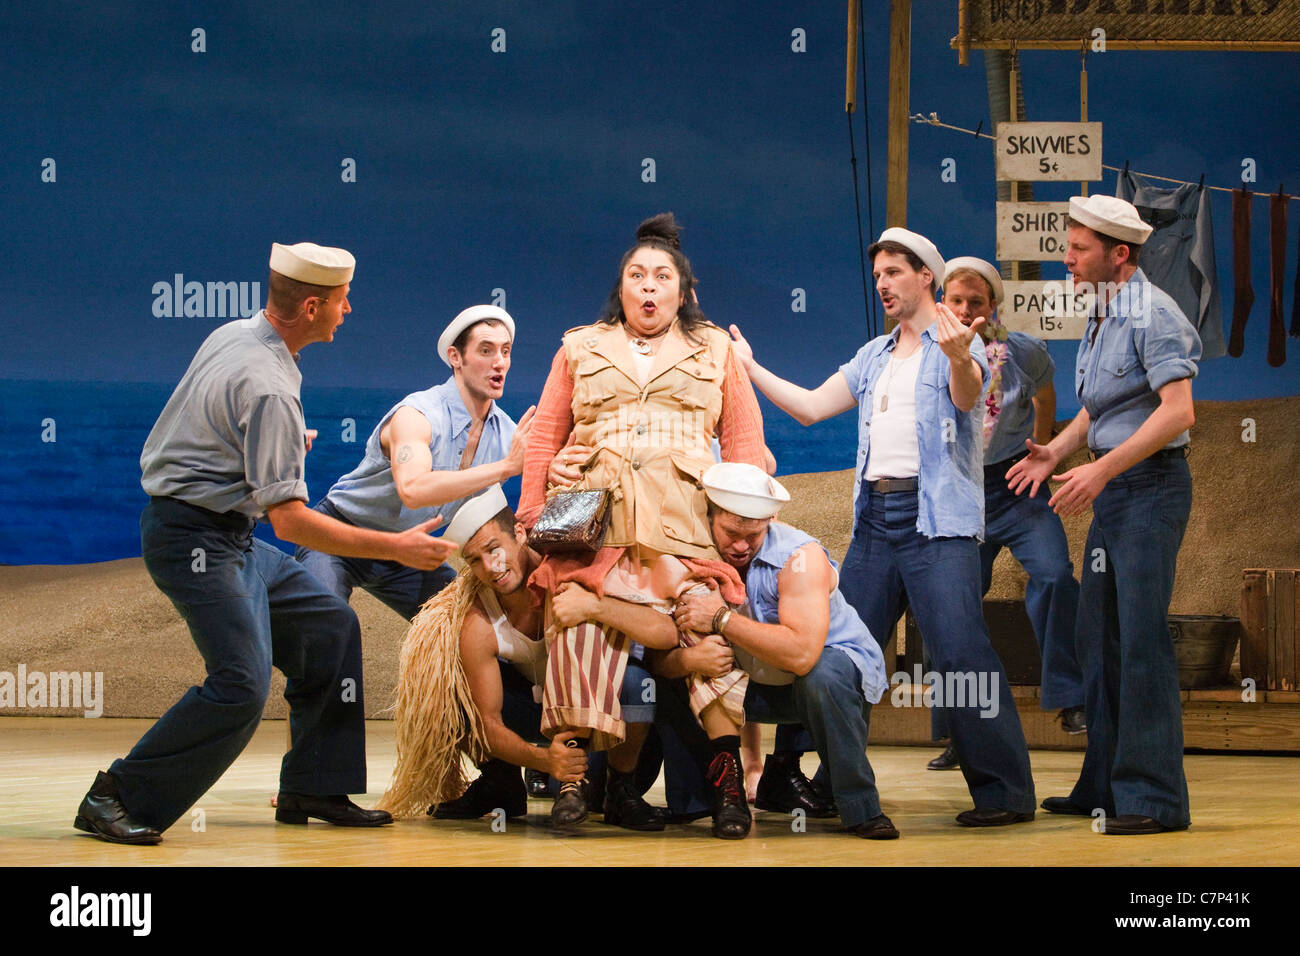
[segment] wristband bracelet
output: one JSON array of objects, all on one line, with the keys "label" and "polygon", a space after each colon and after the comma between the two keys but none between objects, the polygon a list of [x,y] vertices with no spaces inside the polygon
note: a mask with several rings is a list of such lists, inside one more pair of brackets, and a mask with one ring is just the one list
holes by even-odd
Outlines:
[{"label": "wristband bracelet", "polygon": [[731,616],[731,609],[723,605],[715,614],[711,622],[712,633],[717,634],[721,636],[723,631]]}]

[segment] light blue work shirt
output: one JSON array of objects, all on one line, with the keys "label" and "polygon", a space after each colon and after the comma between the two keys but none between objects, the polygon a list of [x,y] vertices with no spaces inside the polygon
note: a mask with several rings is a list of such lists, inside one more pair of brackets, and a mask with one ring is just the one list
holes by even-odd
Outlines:
[{"label": "light blue work shirt", "polygon": [[[970,412],[960,412],[953,403],[949,391],[950,362],[935,338],[935,323],[921,334],[922,363],[917,376],[915,396],[919,459],[917,531],[928,537],[975,537],[983,541],[984,513],[983,450],[983,399],[978,399]],[[901,327],[867,342],[840,371],[859,404],[859,442],[854,491],[855,514],[869,457],[871,422],[876,409],[875,386],[897,343]],[[968,350],[979,366],[985,390],[990,378],[983,340],[975,334]]]},{"label": "light blue work shirt", "polygon": [[1020,331],[1011,331],[1005,341],[1007,350],[1001,371],[1002,398],[1000,411],[984,455],[985,465],[1000,462],[1026,451],[1025,440],[1032,438],[1035,421],[1033,398],[1039,390],[1052,383],[1055,367],[1044,341]]},{"label": "light blue work shirt", "polygon": [[235,512],[260,520],[270,507],[291,500],[308,500],[305,478],[306,429],[300,397],[301,376],[296,360],[262,310],[256,316],[223,324],[206,338],[148,435],[140,460],[143,490],[150,496],[175,498],[220,514]]},{"label": "light blue work shirt", "polygon": [[[338,480],[326,496],[330,504],[349,521],[361,527],[392,532],[401,532],[439,515],[444,517],[439,529],[445,529],[468,496],[441,505],[412,509],[406,507],[398,496],[390,462],[380,443],[380,433],[399,408],[412,407],[424,415],[431,424],[430,451],[433,471],[458,471],[472,421],[452,376],[441,385],[407,396],[384,415],[367,440],[364,457],[355,469]],[[507,456],[515,431],[515,422],[493,402],[485,420],[471,466],[499,461]]]},{"label": "light blue work shirt", "polygon": [[[1104,320],[1093,314],[1080,342],[1076,362],[1076,392],[1090,419],[1088,443],[1093,450],[1112,450],[1131,437],[1160,404],[1159,389],[1170,382],[1196,377],[1201,349],[1199,336],[1172,298],[1149,281],[1140,268],[1106,305]],[[1185,430],[1168,443],[1167,448],[1181,447],[1190,440]]]},{"label": "light blue work shirt", "polygon": [[[820,544],[808,534],[789,525],[772,520],[763,542],[748,568],[745,582],[749,616],[755,621],[772,624],[780,623],[779,608],[779,575],[797,549],[809,543]],[[867,701],[874,704],[879,701],[888,685],[880,646],[852,606],[836,586],[829,594],[829,626],[825,646],[845,653],[857,668],[862,692]],[[838,572],[838,564],[832,560],[831,565]]]}]

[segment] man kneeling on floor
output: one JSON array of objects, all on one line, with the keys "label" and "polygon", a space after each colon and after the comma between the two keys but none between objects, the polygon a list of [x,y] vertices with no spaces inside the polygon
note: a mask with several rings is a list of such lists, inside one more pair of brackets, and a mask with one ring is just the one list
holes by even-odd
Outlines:
[{"label": "man kneeling on floor", "polygon": [[[499,810],[511,818],[526,814],[527,798],[520,767],[537,769],[570,786],[585,783],[588,751],[580,746],[579,730],[561,730],[547,743],[541,732],[541,693],[548,669],[543,609],[525,584],[541,557],[527,545],[526,535],[497,484],[464,504],[443,536],[457,543],[467,567],[449,587],[427,603],[413,620],[402,650],[396,708],[397,764],[390,787],[378,806],[398,816],[413,816],[426,808],[438,819],[474,819]],[[619,695],[628,738],[609,752],[603,821],[633,830],[663,830],[665,817],[633,787],[632,772],[654,714],[653,682],[639,659],[645,649],[635,644]],[[595,619],[649,646],[665,648],[678,644],[673,618],[657,610],[594,594],[575,584],[567,584],[551,600],[558,627]],[[481,766],[481,775],[466,787],[462,754]]]},{"label": "man kneeling on floor", "polygon": [[[722,557],[744,577],[748,600],[745,617],[729,608],[716,591],[684,596],[675,613],[679,629],[719,635],[732,645],[738,662],[751,675],[743,706],[747,720],[763,723],[801,724],[806,728],[828,773],[834,800],[847,832],[869,839],[895,839],[900,833],[881,811],[874,775],[866,754],[871,704],[879,701],[888,683],[879,646],[837,587],[838,572],[819,542],[796,528],[771,520],[790,496],[781,484],[753,465],[721,462],[703,474],[712,538]],[[656,658],[664,677],[682,677],[688,672],[689,648],[677,648]],[[702,766],[716,760],[698,725],[678,728],[685,739],[694,739],[693,750]],[[738,766],[729,774],[709,773],[720,790],[740,790]],[[660,697],[661,707],[674,697],[665,691]],[[727,792],[714,797],[726,802]]]}]

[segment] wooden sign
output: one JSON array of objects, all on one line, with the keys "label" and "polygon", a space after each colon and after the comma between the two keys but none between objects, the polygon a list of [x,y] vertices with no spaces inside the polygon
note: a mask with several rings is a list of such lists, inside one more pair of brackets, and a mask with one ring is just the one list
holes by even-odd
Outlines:
[{"label": "wooden sign", "polygon": [[1072,279],[1057,280],[1004,281],[1004,298],[998,309],[998,316],[1002,324],[1010,330],[1024,332],[1042,339],[1080,339],[1083,335],[1092,306],[1093,294],[1074,291]]},{"label": "wooden sign", "polygon": [[996,202],[996,257],[1003,261],[1045,260],[1058,261],[1063,259],[1066,246],[1066,225],[1069,209],[1069,202]]},{"label": "wooden sign", "polygon": [[1013,42],[1019,49],[1078,49],[1084,40],[1094,53],[1112,49],[1295,49],[1300,39],[1300,8],[1289,0],[1074,0],[967,0],[959,5],[958,35],[952,42],[957,48],[1008,48]]},{"label": "wooden sign", "polygon": [[995,152],[996,179],[1006,181],[1088,181],[1102,179],[1102,158],[1101,123],[1059,122],[1034,122],[1012,123],[998,123]]}]

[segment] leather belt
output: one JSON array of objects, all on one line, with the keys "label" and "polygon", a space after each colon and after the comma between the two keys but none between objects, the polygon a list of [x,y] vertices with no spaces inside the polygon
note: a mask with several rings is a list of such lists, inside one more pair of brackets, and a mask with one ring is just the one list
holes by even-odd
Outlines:
[{"label": "leather belt", "polygon": [[[1162,449],[1150,455],[1147,459],[1184,459],[1189,457],[1190,451],[1190,443],[1171,449]],[[1090,449],[1090,457],[1093,462],[1110,453],[1114,449]]]},{"label": "leather belt", "polygon": [[908,492],[914,493],[918,491],[918,478],[885,478],[867,482],[870,488],[874,492],[881,494]]}]

